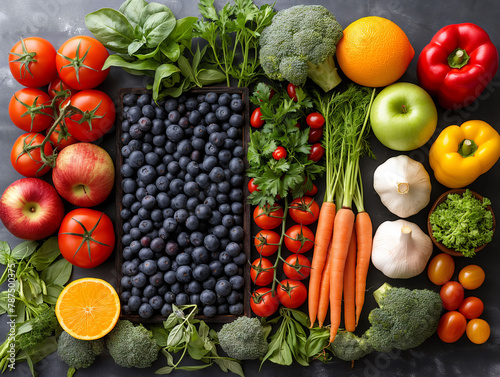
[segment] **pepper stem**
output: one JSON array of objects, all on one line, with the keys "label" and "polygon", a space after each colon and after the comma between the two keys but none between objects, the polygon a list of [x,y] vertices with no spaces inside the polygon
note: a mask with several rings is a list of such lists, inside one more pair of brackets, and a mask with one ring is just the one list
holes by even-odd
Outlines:
[{"label": "pepper stem", "polygon": [[458,48],[457,48],[449,55],[448,59],[448,63],[451,68],[454,68],[459,69],[466,65],[469,61],[470,57],[464,49]]},{"label": "pepper stem", "polygon": [[476,151],[478,148],[477,144],[473,140],[469,139],[464,139],[459,145],[458,149],[458,153],[464,158],[468,157],[473,156]]}]

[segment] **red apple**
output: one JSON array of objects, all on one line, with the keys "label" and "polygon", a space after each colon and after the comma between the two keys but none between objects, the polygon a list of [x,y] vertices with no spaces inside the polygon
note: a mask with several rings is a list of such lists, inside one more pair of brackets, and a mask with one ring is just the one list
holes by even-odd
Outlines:
[{"label": "red apple", "polygon": [[70,145],[61,150],[56,159],[56,165],[52,171],[52,177],[54,185],[58,193],[65,199],[72,204],[81,207],[91,207],[102,203],[110,194],[114,184],[115,172],[113,161],[108,153],[102,148],[94,144],[82,142]]},{"label": "red apple", "polygon": [[64,216],[64,208],[63,203],[57,192],[52,185],[38,178],[24,178],[16,181],[7,187],[0,199],[0,218],[6,229],[16,237],[27,240],[39,240],[48,237],[57,231]]}]

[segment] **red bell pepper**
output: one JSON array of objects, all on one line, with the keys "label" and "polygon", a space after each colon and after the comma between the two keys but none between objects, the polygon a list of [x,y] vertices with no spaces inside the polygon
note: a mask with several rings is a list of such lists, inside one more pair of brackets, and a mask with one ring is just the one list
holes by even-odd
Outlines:
[{"label": "red bell pepper", "polygon": [[443,108],[455,110],[469,105],[476,100],[496,74],[498,67],[498,53],[496,48],[485,31],[477,25],[470,23],[464,23],[445,26],[437,32],[428,45],[422,50],[417,63],[417,73],[420,86],[437,98],[438,102]]}]

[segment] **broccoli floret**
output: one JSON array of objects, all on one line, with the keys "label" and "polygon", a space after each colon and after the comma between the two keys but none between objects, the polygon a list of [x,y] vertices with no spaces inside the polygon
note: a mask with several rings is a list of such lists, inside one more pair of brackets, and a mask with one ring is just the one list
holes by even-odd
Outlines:
[{"label": "broccoli floret", "polygon": [[442,301],[438,293],[424,289],[417,289],[411,290],[404,288],[393,288],[387,282],[374,292],[374,296],[379,306],[371,311],[369,315],[370,328],[365,333],[374,349],[381,352],[388,352],[394,349],[404,350],[419,346],[437,330],[438,325],[442,310]]},{"label": "broccoli floret", "polygon": [[98,355],[102,353],[105,347],[105,343],[104,339],[90,340],[91,341],[76,339],[63,330],[58,340],[58,347],[57,351],[59,356],[69,367],[67,375],[68,377],[72,376],[77,369],[86,368],[92,365]]},{"label": "broccoli floret", "polygon": [[134,326],[133,323],[127,320],[120,320],[111,332],[106,336],[106,345],[110,354],[118,365],[129,368],[131,367],[142,368],[146,368],[151,366],[153,362],[157,360],[159,348],[152,336],[151,332],[141,325]]},{"label": "broccoli floret", "polygon": [[265,72],[269,78],[281,81],[286,80],[298,86],[303,85],[309,77],[326,92],[332,89],[341,82],[333,57],[336,52],[336,46],[344,34],[341,26],[331,12],[322,5],[298,5],[279,11],[274,17],[271,24],[264,29],[260,38],[260,62]]},{"label": "broccoli floret", "polygon": [[267,329],[263,327],[258,318],[240,317],[233,322],[225,324],[218,333],[218,339],[221,347],[228,356],[240,360],[251,360],[258,359],[266,354],[268,348],[268,344],[266,340],[268,333]]},{"label": "broccoli floret", "polygon": [[352,361],[357,360],[372,352],[373,348],[365,335],[361,337],[356,336],[354,333],[346,331],[339,331],[336,336],[333,343],[330,346],[333,355],[338,358],[345,361]]}]

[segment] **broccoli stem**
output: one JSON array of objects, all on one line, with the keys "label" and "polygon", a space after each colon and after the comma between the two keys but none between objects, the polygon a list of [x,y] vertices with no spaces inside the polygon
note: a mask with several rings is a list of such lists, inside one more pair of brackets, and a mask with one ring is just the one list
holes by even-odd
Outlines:
[{"label": "broccoli stem", "polygon": [[374,292],[373,294],[375,299],[378,305],[380,299],[382,296],[384,294],[389,290],[393,288],[390,284],[386,283],[385,283],[375,291]]},{"label": "broccoli stem", "polygon": [[334,88],[341,83],[342,80],[338,74],[336,66],[332,55],[328,57],[325,61],[318,65],[315,65],[309,62],[308,63],[309,68],[307,72],[308,76],[318,85],[322,88],[324,92],[327,92]]}]

